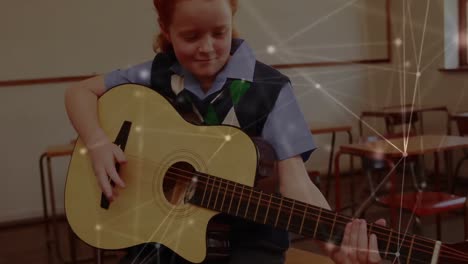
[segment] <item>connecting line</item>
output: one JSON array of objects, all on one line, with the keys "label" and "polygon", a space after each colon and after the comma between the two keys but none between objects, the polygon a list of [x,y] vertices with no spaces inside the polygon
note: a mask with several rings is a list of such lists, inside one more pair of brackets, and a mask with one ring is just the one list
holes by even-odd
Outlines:
[{"label": "connecting line", "polygon": [[[419,56],[417,64],[417,72],[414,90],[413,93],[412,103],[409,124],[411,124],[414,112],[414,107],[417,93],[419,85],[421,72],[420,73],[420,68],[424,43],[424,40],[426,31],[428,14],[430,6],[430,2],[429,0],[426,7],[426,11],[424,24],[420,50],[419,52]],[[406,139],[404,144],[405,146],[405,153],[407,150],[409,140],[409,136],[411,132],[412,127],[410,125],[408,129],[408,131]],[[411,31],[413,34],[413,32],[411,27]],[[411,12],[410,15],[411,17]]]},{"label": "connecting line", "polygon": [[371,199],[375,198],[376,193],[387,183],[390,177],[395,170],[404,158],[405,157],[403,157],[399,159],[399,160],[395,165],[390,171],[382,180],[376,187],[372,194],[368,197],[356,211],[354,215],[355,218],[359,217],[363,212],[369,205],[371,201]]},{"label": "connecting line", "polygon": [[[401,234],[401,226],[403,210],[403,195],[401,195],[400,198],[400,213],[398,227],[398,233]],[[401,193],[403,193],[405,181],[405,177],[406,173],[405,174],[406,166],[406,157],[403,162],[403,176],[401,186]],[[400,241],[404,241],[405,236],[406,238],[406,233],[405,233],[402,239],[398,239],[397,247],[399,252],[403,244],[399,245]],[[400,238],[399,236],[398,238]]]},{"label": "connecting line", "polygon": [[326,20],[330,17],[340,12],[356,2],[358,0],[354,0],[347,3],[341,7],[334,10],[328,14],[320,18],[311,24],[304,28],[298,31],[293,34],[288,38],[285,40],[281,42],[279,42],[278,46],[280,47],[289,42],[295,38],[303,34],[320,23]]},{"label": "connecting line", "polygon": [[148,246],[148,242],[152,241],[151,240],[164,224],[168,218],[171,214],[175,207],[176,206],[174,206],[165,217],[163,220],[151,235],[150,237],[145,244],[138,253],[136,257],[134,259],[131,264],[137,264],[135,262],[142,253],[147,246]]},{"label": "connecting line", "polygon": [[[336,103],[338,104],[357,119],[359,120],[361,118],[358,116],[348,108],[342,103],[327,92],[323,89],[318,89],[321,91],[330,98]],[[380,133],[375,129],[368,124],[367,122],[363,121],[362,121],[366,127],[370,129],[380,137],[384,139],[387,143],[402,153],[404,153],[403,151],[390,141],[386,138]]]}]

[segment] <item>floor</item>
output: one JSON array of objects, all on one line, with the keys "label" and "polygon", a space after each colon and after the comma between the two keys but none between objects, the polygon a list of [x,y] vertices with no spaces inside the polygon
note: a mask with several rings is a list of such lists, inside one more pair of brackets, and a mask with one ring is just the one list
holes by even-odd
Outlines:
[{"label": "floor", "polygon": [[[47,247],[45,224],[30,224],[21,226],[5,228],[5,227],[0,228],[0,264],[23,263],[47,264],[57,263],[61,263],[60,258],[70,259],[69,240],[69,231],[65,221],[60,221],[60,227],[58,232],[60,240],[60,244],[53,244],[49,251]],[[463,240],[463,213],[456,214],[443,215],[443,228],[442,233],[444,242],[458,242]],[[291,247],[308,251],[317,252],[317,247],[313,241],[295,237]],[[388,217],[388,209],[377,206],[373,206],[366,212],[366,217],[370,222],[382,217]],[[434,219],[427,218],[422,220],[422,235],[431,238],[435,238],[435,226]],[[89,260],[93,255],[94,250],[81,242],[77,242],[77,257],[80,259]],[[358,184],[355,193],[360,194],[366,193],[365,177],[359,176],[354,176],[355,180]],[[401,230],[406,230],[409,217],[407,213],[402,216]],[[105,257],[105,263],[117,263],[118,258],[114,254]],[[290,263],[310,263],[310,260],[293,259]],[[344,179],[344,186],[349,186],[350,177]],[[360,203],[367,195],[363,195],[356,198]],[[93,263],[90,261],[83,261],[82,263]],[[344,214],[351,214],[347,210]],[[466,193],[466,189],[460,191]],[[344,200],[349,200],[347,196]],[[333,204],[332,198],[330,203]]]}]

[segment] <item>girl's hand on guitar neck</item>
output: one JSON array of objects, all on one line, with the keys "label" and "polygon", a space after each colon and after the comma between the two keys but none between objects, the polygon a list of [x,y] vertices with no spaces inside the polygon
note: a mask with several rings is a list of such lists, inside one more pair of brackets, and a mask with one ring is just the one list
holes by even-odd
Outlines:
[{"label": "girl's hand on guitar neck", "polygon": [[[365,220],[356,219],[347,224],[342,242],[341,247],[334,246],[326,247],[329,255],[335,263],[349,264],[360,263],[380,263],[382,260],[379,253],[377,242],[377,238],[375,234],[368,235],[367,228],[367,224]],[[386,224],[385,220],[381,219],[375,222],[380,225],[385,226]]]},{"label": "girl's hand on guitar neck", "polygon": [[126,163],[126,159],[125,155],[121,149],[116,145],[111,142],[105,135],[101,135],[99,140],[95,141],[96,143],[92,144],[88,147],[88,151],[93,165],[93,169],[101,189],[109,200],[112,201],[118,193],[113,189],[110,182],[111,180],[119,186],[119,187],[124,188],[125,184],[119,175],[116,168],[116,162],[120,164]]}]

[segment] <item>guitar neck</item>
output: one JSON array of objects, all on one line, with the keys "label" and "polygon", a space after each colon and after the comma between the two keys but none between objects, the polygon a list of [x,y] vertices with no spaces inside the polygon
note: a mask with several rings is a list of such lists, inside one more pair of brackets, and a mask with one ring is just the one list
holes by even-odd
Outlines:
[{"label": "guitar neck", "polygon": [[[197,173],[197,184],[192,187],[191,197],[187,200],[192,204],[245,219],[295,233],[321,241],[340,245],[344,232],[346,224],[353,219],[325,209],[284,197],[278,194],[269,194],[258,189],[201,173]],[[379,248],[382,258],[393,260],[398,257],[401,263],[438,263],[441,245],[439,241],[424,238],[409,234],[403,234],[387,228],[371,223],[367,226],[369,234],[373,233],[377,235]]]}]

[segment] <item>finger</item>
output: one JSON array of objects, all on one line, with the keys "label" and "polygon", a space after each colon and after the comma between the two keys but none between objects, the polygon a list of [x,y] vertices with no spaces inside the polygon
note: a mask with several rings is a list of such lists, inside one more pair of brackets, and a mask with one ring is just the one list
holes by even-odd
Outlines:
[{"label": "finger", "polygon": [[365,220],[360,220],[359,226],[358,245],[357,253],[358,259],[360,263],[366,263],[368,259],[368,243],[367,228],[367,224]]},{"label": "finger", "polygon": [[125,186],[125,184],[123,180],[122,180],[117,172],[114,164],[110,165],[106,168],[106,171],[109,176],[114,182],[115,183],[120,187],[124,188]]},{"label": "finger", "polygon": [[350,259],[344,251],[340,250],[337,250],[333,252],[331,256],[330,256],[332,260],[336,263],[345,264],[350,264],[352,263]]},{"label": "finger", "polygon": [[375,222],[375,223],[381,226],[386,226],[386,220],[384,219],[380,219]]},{"label": "finger", "polygon": [[350,233],[350,237],[349,252],[348,254],[350,258],[354,261],[357,260],[357,256],[356,251],[358,243],[359,227],[359,220],[355,219],[352,223]]},{"label": "finger", "polygon": [[118,146],[114,145],[113,153],[116,161],[119,163],[126,163],[127,161],[126,157],[123,151]]},{"label": "finger", "polygon": [[106,197],[110,200],[112,199],[112,188],[108,180],[108,177],[106,172],[105,169],[100,169],[96,172],[96,176],[101,189],[104,193]]},{"label": "finger", "polygon": [[342,242],[341,245],[342,249],[346,255],[349,254],[350,250],[350,243],[351,237],[350,239],[351,231],[352,222],[348,222],[350,223],[347,223],[345,229]]},{"label": "finger", "polygon": [[373,264],[376,263],[380,263],[382,259],[381,258],[378,249],[378,243],[377,238],[375,234],[371,234],[370,238],[369,239],[369,250],[368,261]]}]

